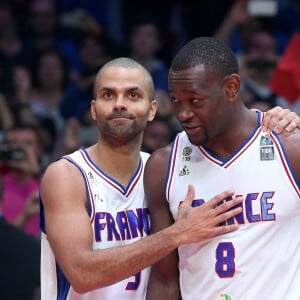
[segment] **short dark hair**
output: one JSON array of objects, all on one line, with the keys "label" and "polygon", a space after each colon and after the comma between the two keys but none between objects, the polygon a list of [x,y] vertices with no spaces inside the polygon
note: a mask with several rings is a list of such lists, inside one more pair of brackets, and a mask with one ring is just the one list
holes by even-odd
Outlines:
[{"label": "short dark hair", "polygon": [[42,58],[46,56],[56,56],[58,59],[60,63],[63,75],[62,82],[62,88],[67,88],[68,85],[70,80],[69,75],[69,66],[68,61],[65,55],[62,53],[56,48],[52,47],[53,48],[50,48],[38,51],[38,52],[31,67],[31,70],[33,85],[39,88],[41,87],[41,84],[39,76],[39,70]]},{"label": "short dark hair", "polygon": [[44,141],[42,136],[40,124],[28,123],[18,123],[11,127],[5,131],[5,142],[8,142],[9,135],[11,132],[28,130],[34,133],[38,144],[41,148],[43,145],[43,143]]},{"label": "short dark hair", "polygon": [[205,67],[206,71],[210,72],[224,76],[238,73],[238,64],[237,59],[234,53],[228,45],[221,41],[215,38],[211,37],[199,37],[192,40],[185,45],[178,53],[174,58],[171,65],[170,69],[174,71],[180,71],[194,67],[203,64]]}]

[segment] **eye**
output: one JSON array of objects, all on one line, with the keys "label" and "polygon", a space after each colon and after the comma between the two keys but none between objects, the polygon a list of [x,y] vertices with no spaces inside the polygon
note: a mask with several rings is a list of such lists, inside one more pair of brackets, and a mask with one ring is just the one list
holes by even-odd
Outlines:
[{"label": "eye", "polygon": [[136,92],[132,91],[129,93],[130,98],[136,99],[137,97],[138,99],[138,94]]},{"label": "eye", "polygon": [[199,106],[203,104],[205,99],[199,98],[191,98],[190,101],[191,104],[197,106]]},{"label": "eye", "polygon": [[103,95],[104,98],[109,99],[113,96],[111,95],[113,95],[111,91],[106,91]]}]

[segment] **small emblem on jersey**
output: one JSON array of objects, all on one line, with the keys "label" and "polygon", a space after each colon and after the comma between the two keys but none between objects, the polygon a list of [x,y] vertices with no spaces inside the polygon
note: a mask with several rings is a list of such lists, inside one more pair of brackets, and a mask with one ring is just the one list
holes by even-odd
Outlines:
[{"label": "small emblem on jersey", "polygon": [[95,179],[93,177],[93,173],[92,175],[91,171],[89,171],[88,174],[89,179],[91,180]]},{"label": "small emblem on jersey", "polygon": [[226,300],[232,300],[232,297],[231,299],[230,295],[224,293],[223,295],[223,293],[220,295],[222,299],[223,298]]},{"label": "small emblem on jersey", "polygon": [[275,159],[274,152],[274,146],[273,142],[267,135],[263,135],[260,140],[260,160],[263,161],[268,161],[273,160]]},{"label": "small emblem on jersey", "polygon": [[190,171],[187,166],[184,166],[182,170],[180,171],[179,176],[183,176],[191,174],[190,173]]},{"label": "small emblem on jersey", "polygon": [[185,147],[182,152],[182,157],[183,161],[190,161],[190,156],[192,152],[192,148],[190,147]]},{"label": "small emblem on jersey", "polygon": [[[222,293],[220,296],[222,299],[227,300],[235,300],[228,294]],[[247,300],[243,298],[243,299],[240,300]]]}]

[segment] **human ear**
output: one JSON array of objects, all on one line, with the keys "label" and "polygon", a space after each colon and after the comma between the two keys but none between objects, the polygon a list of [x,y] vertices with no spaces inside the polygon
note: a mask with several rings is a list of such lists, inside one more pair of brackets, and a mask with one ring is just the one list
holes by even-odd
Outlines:
[{"label": "human ear", "polygon": [[157,102],[156,100],[152,100],[150,104],[149,114],[148,117],[148,121],[152,121],[154,118],[156,114],[157,110]]},{"label": "human ear", "polygon": [[240,79],[238,74],[231,74],[231,75],[227,77],[224,84],[225,92],[226,99],[227,99],[230,101],[235,101],[237,98],[240,88]]},{"label": "human ear", "polygon": [[91,116],[94,121],[96,120],[95,104],[96,101],[95,100],[91,100],[91,107],[90,108],[91,112]]}]

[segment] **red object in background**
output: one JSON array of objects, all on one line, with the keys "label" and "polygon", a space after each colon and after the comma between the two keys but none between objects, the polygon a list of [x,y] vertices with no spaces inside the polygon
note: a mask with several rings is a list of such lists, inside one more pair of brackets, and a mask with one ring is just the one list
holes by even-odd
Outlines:
[{"label": "red object in background", "polygon": [[285,98],[289,103],[293,104],[297,101],[300,96],[300,34],[295,34],[292,38],[278,64],[276,68],[272,79],[270,83],[270,87],[273,92]]}]

